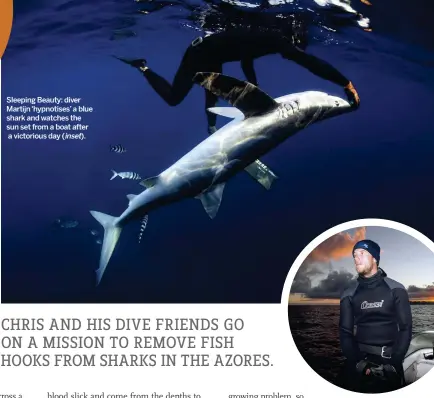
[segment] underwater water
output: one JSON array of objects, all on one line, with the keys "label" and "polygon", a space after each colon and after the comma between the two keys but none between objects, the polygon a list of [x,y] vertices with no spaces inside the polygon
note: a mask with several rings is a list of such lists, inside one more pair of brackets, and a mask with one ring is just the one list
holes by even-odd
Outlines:
[{"label": "underwater water", "polygon": [[[372,21],[372,32],[364,31],[349,13],[307,1],[289,2],[258,10],[257,3],[239,5],[192,1],[145,1],[23,0],[14,2],[14,21],[9,44],[2,61],[2,302],[157,302],[278,303],[290,265],[312,239],[334,225],[359,218],[383,218],[405,223],[434,240],[434,124],[432,112],[434,103],[434,36],[429,17],[432,4],[426,0],[408,2],[389,0],[373,1],[371,8],[355,0],[350,5]],[[112,170],[134,172],[145,178],[157,175],[207,137],[203,89],[196,85],[180,106],[170,107],[160,98],[137,71],[115,59],[112,55],[147,59],[149,66],[171,81],[187,46],[200,34],[224,30],[235,25],[258,26],[279,30],[296,14],[309,24],[309,44],[307,51],[331,63],[354,83],[362,101],[358,111],[312,125],[260,159],[280,177],[268,192],[243,172],[227,183],[218,215],[211,221],[199,201],[190,199],[153,211],[139,244],[140,222],[130,223],[123,231],[100,285],[95,287],[95,271],[98,267],[103,229],[88,211],[95,210],[117,216],[128,206],[127,194],[137,194],[142,190],[136,181],[112,177]],[[94,110],[83,115],[83,123],[89,125],[85,140],[8,140],[5,129],[6,97],[80,97],[83,105]],[[344,97],[343,89],[278,56],[270,55],[254,61],[260,88],[273,97],[301,91],[318,90]],[[244,80],[239,63],[225,64],[224,73]],[[109,151],[113,144],[128,149],[124,154]],[[218,117],[219,127],[228,121]]]}]

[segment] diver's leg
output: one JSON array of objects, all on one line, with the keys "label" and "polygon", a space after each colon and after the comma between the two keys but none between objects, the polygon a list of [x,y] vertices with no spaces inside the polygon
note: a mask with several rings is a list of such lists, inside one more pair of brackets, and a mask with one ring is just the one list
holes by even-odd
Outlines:
[{"label": "diver's leg", "polygon": [[167,103],[171,106],[175,106],[181,103],[193,86],[193,78],[196,72],[194,66],[196,62],[195,62],[193,54],[189,48],[183,58],[173,81],[172,85],[156,73],[151,69],[146,67],[141,69],[144,76],[156,92]]},{"label": "diver's leg", "polygon": [[340,375],[340,380],[341,385],[340,386],[350,391],[361,393],[363,390],[362,384],[363,374],[364,373],[357,369],[356,363],[347,360],[343,365],[342,373]]},{"label": "diver's leg", "polygon": [[216,125],[217,115],[213,113],[208,111],[208,108],[214,107],[217,104],[218,98],[216,95],[207,90],[205,90],[205,110],[207,118],[208,128],[208,133],[211,134],[215,133],[217,129],[216,130]]},{"label": "diver's leg", "polygon": [[116,57],[118,59],[140,70],[151,86],[162,99],[171,106],[175,106],[181,103],[193,86],[193,82],[192,80],[196,71],[194,67],[197,62],[200,61],[191,46],[190,46],[185,53],[177,72],[172,85],[170,83],[147,66],[146,60],[142,59],[127,59]]},{"label": "diver's leg", "polygon": [[405,382],[404,373],[402,362],[397,362],[399,363],[393,363],[393,365],[389,368],[387,364],[385,367],[385,372],[389,383],[385,391],[384,392],[394,391],[399,389],[405,386]]},{"label": "diver's leg", "polygon": [[[210,91],[205,89],[205,110],[207,118],[208,128],[208,133],[213,134],[217,130],[216,125],[217,115],[208,111],[208,108],[214,107],[218,101],[218,97]],[[202,72],[211,72],[222,73],[222,65],[213,64],[215,65],[204,66]]]}]

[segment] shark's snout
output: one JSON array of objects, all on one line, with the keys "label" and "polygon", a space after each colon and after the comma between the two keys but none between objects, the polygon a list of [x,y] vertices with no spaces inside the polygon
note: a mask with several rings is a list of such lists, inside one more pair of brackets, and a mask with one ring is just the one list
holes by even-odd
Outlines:
[{"label": "shark's snout", "polygon": [[325,99],[327,103],[325,108],[327,109],[326,114],[325,112],[324,118],[328,118],[352,111],[352,108],[349,102],[339,97],[335,96],[328,95]]},{"label": "shark's snout", "polygon": [[328,97],[328,101],[331,107],[349,109],[347,108],[351,108],[351,106],[349,102],[339,97],[329,95]]}]

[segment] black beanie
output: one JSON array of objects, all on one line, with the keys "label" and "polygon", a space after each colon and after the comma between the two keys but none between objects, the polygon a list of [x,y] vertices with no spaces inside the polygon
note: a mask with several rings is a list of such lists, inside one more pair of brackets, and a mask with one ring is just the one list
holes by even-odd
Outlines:
[{"label": "black beanie", "polygon": [[371,240],[361,240],[355,244],[352,252],[354,257],[354,251],[357,249],[363,249],[367,251],[376,259],[377,263],[377,265],[379,265],[380,259],[380,252],[381,250],[379,245],[373,241]]}]

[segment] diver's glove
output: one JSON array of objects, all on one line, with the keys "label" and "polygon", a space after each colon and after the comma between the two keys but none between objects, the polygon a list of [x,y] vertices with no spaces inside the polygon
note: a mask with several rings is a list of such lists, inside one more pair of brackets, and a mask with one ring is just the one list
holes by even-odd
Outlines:
[{"label": "diver's glove", "polygon": [[344,88],[346,94],[348,98],[350,105],[354,108],[358,108],[360,105],[360,99],[358,94],[355,88],[352,83],[353,82],[349,82]]},{"label": "diver's glove", "polygon": [[364,359],[358,362],[357,361],[356,367],[357,373],[362,374],[360,375],[365,375],[369,374],[366,372],[368,371],[370,367],[370,363]]},{"label": "diver's glove", "polygon": [[[364,378],[376,378],[384,380],[386,376],[385,374],[386,370],[385,369],[385,365],[380,365],[370,362],[366,360],[362,360],[357,363],[356,368],[358,373]],[[394,369],[392,365],[386,365],[392,369],[388,370],[393,373]]]}]

